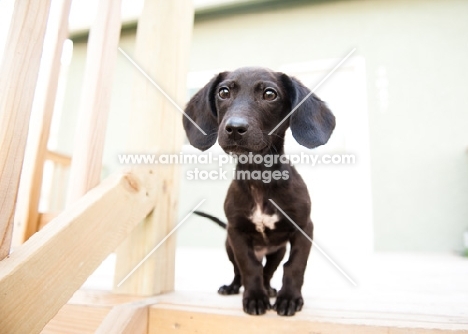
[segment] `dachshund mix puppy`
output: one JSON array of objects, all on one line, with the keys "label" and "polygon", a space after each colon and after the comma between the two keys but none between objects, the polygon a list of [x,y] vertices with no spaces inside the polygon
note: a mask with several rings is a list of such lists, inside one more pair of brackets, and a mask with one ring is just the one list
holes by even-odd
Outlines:
[{"label": "dachshund mix puppy", "polygon": [[[228,256],[234,267],[235,276],[231,284],[222,286],[218,293],[227,295],[239,293],[240,286],[244,286],[243,308],[246,313],[253,315],[264,314],[271,306],[268,298],[277,296],[273,308],[279,315],[290,316],[301,310],[304,303],[301,292],[307,262],[312,244],[277,208],[270,200],[274,201],[309,237],[313,237],[313,225],[310,217],[311,203],[307,188],[301,177],[289,163],[281,163],[279,159],[274,159],[272,164],[237,163],[236,172],[268,171],[282,177],[273,178],[268,183],[258,179],[234,179],[229,188],[224,207],[228,221],[226,247]],[[296,141],[307,148],[314,148],[327,142],[335,126],[335,118],[323,101],[313,94],[305,99],[311,91],[296,79],[285,74],[262,68],[241,68],[235,71],[219,73],[188,102],[185,112],[206,134],[202,133],[189,119],[184,117],[183,124],[191,145],[203,151],[211,147],[217,140],[224,151],[238,155],[249,154],[278,157],[284,154],[284,142],[285,132],[289,126]],[[278,293],[270,285],[270,279],[285,255],[287,242],[290,242],[290,256],[284,267],[283,285]],[[296,109],[273,133],[269,134],[295,107]]]}]

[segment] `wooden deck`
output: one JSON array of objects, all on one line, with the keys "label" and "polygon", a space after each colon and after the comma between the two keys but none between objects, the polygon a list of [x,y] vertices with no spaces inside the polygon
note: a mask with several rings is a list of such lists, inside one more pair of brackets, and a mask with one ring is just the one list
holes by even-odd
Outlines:
[{"label": "wooden deck", "polygon": [[[441,333],[445,332],[468,333],[468,259],[451,254],[380,254],[343,261],[348,272],[359,284],[355,288],[318,254],[313,252],[307,273],[304,288],[305,306],[302,312],[291,318],[278,317],[272,310],[263,316],[253,317],[243,313],[241,307],[241,296],[221,296],[216,293],[217,287],[229,280],[231,270],[221,250],[181,250],[177,252],[176,269],[176,285],[178,291],[147,299],[113,294],[103,291],[80,290],[47,326],[42,333],[57,333],[64,330],[68,333],[92,333],[115,305],[127,303],[145,303],[148,307],[148,333],[267,333]],[[103,287],[106,275],[112,277],[112,273],[107,273],[106,266],[111,267],[112,258],[84,285],[90,287],[94,284]],[[275,281],[277,287],[281,274],[277,273]]]}]

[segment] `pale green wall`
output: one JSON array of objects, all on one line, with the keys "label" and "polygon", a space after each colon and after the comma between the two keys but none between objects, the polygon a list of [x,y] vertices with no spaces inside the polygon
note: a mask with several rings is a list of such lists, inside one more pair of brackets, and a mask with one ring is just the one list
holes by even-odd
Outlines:
[{"label": "pale green wall", "polygon": [[[385,1],[318,1],[270,10],[267,4],[263,10],[252,13],[214,16],[195,21],[190,67],[191,71],[231,68],[247,65],[258,65],[275,68],[286,63],[342,57],[353,47],[357,47],[356,55],[364,57],[366,63],[371,159],[375,250],[403,250],[448,251],[461,249],[462,231],[468,228],[468,63],[468,1]],[[124,131],[129,107],[131,76],[133,69],[120,57],[105,158],[110,170],[116,168],[114,154],[121,151],[125,138]],[[376,86],[377,72],[380,67],[385,67],[388,79],[388,108],[385,112],[379,107],[378,92]],[[76,56],[71,69],[75,76],[66,96],[70,101],[79,82],[82,71],[83,46],[75,45]],[[218,245],[222,242],[214,229],[205,236],[199,228],[187,228],[188,233],[199,233],[201,238]],[[63,128],[63,149],[70,150],[71,130]],[[68,102],[66,122],[73,124],[73,112],[76,102]],[[132,50],[133,34],[122,37],[122,47]],[[223,212],[219,202],[214,213]],[[220,189],[220,199],[225,195]]]}]

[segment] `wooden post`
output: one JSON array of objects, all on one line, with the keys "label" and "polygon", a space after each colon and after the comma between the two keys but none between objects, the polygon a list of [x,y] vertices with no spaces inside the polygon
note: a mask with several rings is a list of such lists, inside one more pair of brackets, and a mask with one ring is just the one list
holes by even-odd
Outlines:
[{"label": "wooden post", "polygon": [[47,21],[49,16],[50,0],[39,0],[35,1],[16,1],[3,61],[0,71],[0,260],[8,255],[11,243],[14,214],[19,182],[24,156],[30,117],[36,84],[38,76]]},{"label": "wooden post", "polygon": [[88,277],[154,207],[154,202],[157,195],[155,184],[158,177],[152,168],[139,167],[128,171],[114,174],[84,196],[19,247],[7,258],[0,262],[0,333],[39,333],[48,322],[72,296]]},{"label": "wooden post", "polygon": [[78,125],[75,136],[75,145],[70,174],[70,190],[67,202],[71,203],[81,197],[90,189],[94,187],[100,182],[103,153],[109,107],[110,107],[111,91],[121,29],[121,0],[100,0],[96,22],[91,28],[89,37],[86,67],[83,84],[83,91],[80,104]]},{"label": "wooden post", "polygon": [[40,109],[41,113],[38,124],[31,124],[31,128],[35,127],[37,131],[30,131],[29,135],[34,137],[29,142],[26,152],[25,161],[23,168],[18,200],[17,213],[15,217],[15,221],[14,244],[19,245],[25,241],[39,229],[39,214],[38,210],[42,186],[44,166],[47,152],[47,146],[56,99],[61,67],[61,61],[63,46],[65,41],[68,36],[68,21],[71,5],[71,0],[65,0],[60,3],[59,19],[56,32],[54,48],[50,62],[51,67],[48,79],[44,102]]},{"label": "wooden post", "polygon": [[[182,107],[186,97],[186,76],[188,68],[191,35],[193,23],[193,8],[190,0],[146,0],[138,26],[134,59],[159,86]],[[135,70],[135,78],[133,89],[131,132],[128,153],[154,153],[158,150],[165,153],[180,153],[184,136],[182,126],[182,115],[144,76]],[[158,196],[155,207],[151,215],[137,227],[130,237],[118,248],[115,278],[116,284],[132,270],[135,265],[151,251],[153,247],[169,233],[175,225],[177,217],[177,206],[179,170],[176,165],[167,166],[155,165],[155,169],[158,174]],[[171,237],[125,282],[119,288],[115,287],[116,292],[143,295],[153,295],[174,289],[175,238]]]}]

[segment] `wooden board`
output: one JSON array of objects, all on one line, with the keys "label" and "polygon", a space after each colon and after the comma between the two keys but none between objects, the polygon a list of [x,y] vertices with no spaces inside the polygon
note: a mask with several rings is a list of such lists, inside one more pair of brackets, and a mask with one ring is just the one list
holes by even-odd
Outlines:
[{"label": "wooden board", "polygon": [[67,155],[60,153],[47,150],[45,153],[45,159],[48,160],[52,161],[55,165],[56,164],[63,166],[70,166],[71,164],[71,157]]},{"label": "wooden board", "polygon": [[[220,296],[214,290],[210,292],[174,292],[147,299],[135,296],[116,295],[105,291],[77,291],[69,303],[108,307],[126,303],[126,307],[132,306],[141,307],[150,305],[149,326],[149,333],[235,333],[239,332],[252,333],[394,333],[468,333],[468,318],[460,305],[461,300],[457,296],[436,291],[426,291],[424,287],[425,295],[417,304],[414,296],[420,295],[418,291],[407,291],[407,300],[395,299],[399,302],[388,305],[388,297],[380,296],[378,291],[370,291],[366,289],[358,291],[340,288],[327,290],[322,287],[323,291],[313,297],[305,297],[307,301],[305,308],[293,317],[279,317],[273,310],[262,316],[247,316],[241,309],[241,295],[229,296]],[[462,296],[466,293],[466,286],[459,280],[453,283]],[[424,307],[424,302],[436,299],[440,301],[429,309]],[[393,287],[387,292],[399,294],[398,290]],[[72,308],[69,318],[73,319],[75,312]],[[62,331],[68,333],[66,325]],[[133,314],[127,309],[127,314]],[[454,273],[453,269],[449,272]]]},{"label": "wooden board", "polygon": [[[138,26],[134,59],[148,74],[179,106],[183,106],[186,96],[186,75],[188,67],[191,34],[193,22],[193,11],[192,2],[188,0],[146,0]],[[182,114],[135,68],[135,81],[133,85],[132,108],[129,142],[127,149],[128,153],[139,153],[150,154],[158,152],[179,154],[183,139]],[[136,228],[134,233],[117,249],[117,260],[114,283],[119,283],[172,229],[176,224],[179,181],[179,170],[177,165],[155,165],[157,172],[160,177],[157,187],[159,191],[156,207],[151,216]],[[115,289],[115,292],[144,295],[152,295],[174,289],[175,239],[173,235],[124,283]],[[128,66],[134,66],[129,62]]]},{"label": "wooden board", "polygon": [[143,303],[134,303],[130,304],[125,304],[114,307],[105,318],[96,331],[96,334],[146,334],[148,327],[148,318],[149,308],[147,304]]},{"label": "wooden board", "polygon": [[7,258],[0,262],[0,289],[2,296],[0,300],[0,328],[7,333],[38,333],[69,299],[99,265],[153,208],[157,194],[155,187],[157,176],[151,168],[140,167],[113,175],[91,191],[67,210],[49,223],[45,228],[34,235]]},{"label": "wooden board", "polygon": [[217,307],[199,305],[195,306],[159,303],[150,307],[149,324],[148,334],[159,333],[195,333],[214,334],[263,333],[267,334],[276,333],[328,333],[332,334],[341,333],[346,334],[350,333],[369,334],[396,334],[411,333],[417,334],[430,333],[434,334],[445,333],[468,333],[468,330],[461,328],[437,328],[445,326],[434,323],[434,319],[427,317],[418,321],[409,321],[400,315],[383,314],[368,312],[354,312],[339,310],[325,312],[321,310],[305,310],[292,317],[280,317],[273,311],[269,311],[266,315],[258,316],[248,316],[241,310],[239,301],[239,308],[229,309],[221,306]]},{"label": "wooden board", "polygon": [[0,70],[0,261],[9,254],[12,236],[13,221],[20,176],[22,168],[32,106],[39,70],[43,44],[51,0],[38,0],[36,1],[16,1],[15,8],[7,42],[5,48],[5,53]]},{"label": "wooden board", "polygon": [[114,306],[122,304],[126,304],[139,301],[145,300],[145,298],[140,296],[135,296],[124,294],[115,294],[109,291],[97,290],[86,290],[80,289],[75,292],[71,298],[68,303],[72,304],[81,305],[109,306]]},{"label": "wooden board", "polygon": [[44,101],[39,108],[41,117],[36,118],[37,122],[31,122],[29,134],[28,143],[26,150],[25,163],[22,170],[17,212],[15,218],[14,245],[18,245],[22,243],[26,240],[40,228],[40,219],[38,210],[42,186],[44,167],[44,163],[48,153],[47,147],[56,99],[61,67],[61,60],[64,43],[68,35],[68,21],[71,5],[71,0],[67,0],[52,4],[60,7],[57,23],[52,26],[49,22],[49,27],[54,35],[53,51],[51,53],[49,66],[45,66],[43,59],[42,64],[50,70],[45,90],[37,90],[36,95],[36,101],[38,100],[37,95],[41,93],[44,95]]},{"label": "wooden board", "polygon": [[75,140],[75,144],[70,174],[70,186],[68,198],[69,203],[75,201],[100,182],[102,165],[102,160],[108,116],[110,106],[113,77],[117,56],[121,25],[121,0],[100,0],[96,20],[90,31],[87,53],[87,60],[83,83],[83,89],[80,104]]},{"label": "wooden board", "polygon": [[59,311],[55,317],[47,324],[41,332],[41,334],[61,334],[65,333],[70,334],[93,334],[97,329],[111,310],[111,307],[88,305],[81,305],[65,304]]}]

